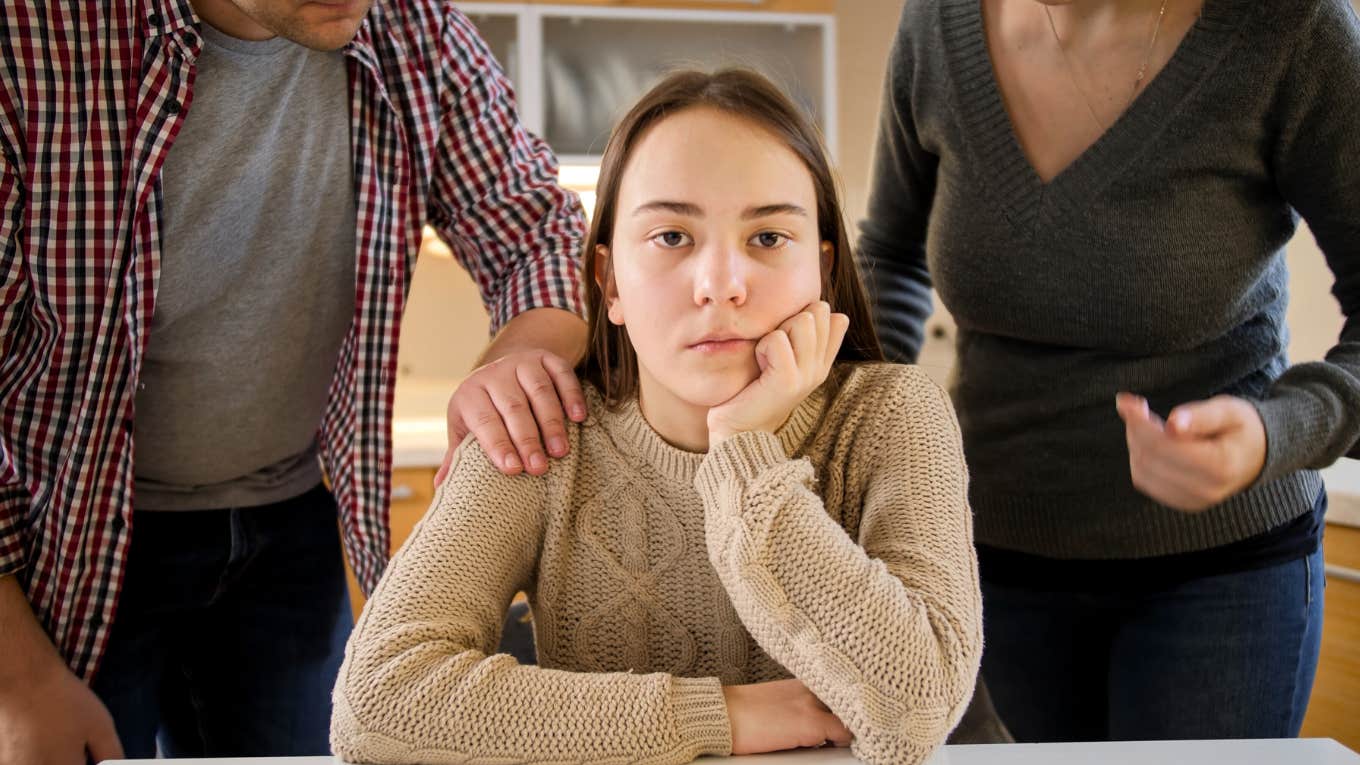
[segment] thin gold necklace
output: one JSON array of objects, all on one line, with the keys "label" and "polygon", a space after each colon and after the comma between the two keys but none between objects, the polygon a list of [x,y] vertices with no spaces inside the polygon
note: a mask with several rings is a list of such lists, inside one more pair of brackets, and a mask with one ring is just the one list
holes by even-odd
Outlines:
[{"label": "thin gold necklace", "polygon": [[[1057,31],[1049,6],[1044,3],[1044,10],[1051,30],[1058,48],[1062,56],[1070,79],[1092,118],[1102,131],[1108,130],[1108,126],[1099,118],[1088,97],[1076,79],[1075,71],[1066,48]],[[1121,112],[1126,111],[1132,104],[1146,75],[1152,52],[1155,46],[1166,11],[1168,0],[1162,0],[1151,38],[1148,44],[1129,97]]]}]

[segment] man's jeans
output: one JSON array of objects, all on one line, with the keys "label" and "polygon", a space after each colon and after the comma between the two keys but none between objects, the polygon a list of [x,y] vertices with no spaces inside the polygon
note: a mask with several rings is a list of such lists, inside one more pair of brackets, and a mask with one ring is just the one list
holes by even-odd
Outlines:
[{"label": "man's jeans", "polygon": [[136,512],[126,573],[107,651],[91,687],[109,708],[128,758],[155,757],[158,740],[162,753],[175,757],[301,755],[327,755],[332,690],[352,623],[333,496],[321,485],[299,497],[267,506],[196,511]]}]

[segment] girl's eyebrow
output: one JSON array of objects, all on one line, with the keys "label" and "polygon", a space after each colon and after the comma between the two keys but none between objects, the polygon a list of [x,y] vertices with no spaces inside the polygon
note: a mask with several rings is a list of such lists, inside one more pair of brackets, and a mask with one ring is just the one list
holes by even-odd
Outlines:
[{"label": "girl's eyebrow", "polygon": [[[638,206],[633,212],[634,216],[657,211],[669,212],[680,215],[699,218],[704,216],[702,208],[692,203],[667,200],[654,200]],[[747,208],[742,214],[742,220],[749,220],[783,214],[797,215],[807,217],[807,210],[801,206],[790,203],[777,203]]]},{"label": "girl's eyebrow", "polygon": [[742,219],[747,220],[784,214],[797,215],[807,217],[807,212],[805,208],[791,203],[780,203],[748,208],[743,212]]},{"label": "girl's eyebrow", "polygon": [[637,216],[648,212],[658,211],[669,212],[690,217],[703,217],[703,211],[699,206],[691,203],[666,200],[655,200],[643,204],[634,209],[633,215]]}]

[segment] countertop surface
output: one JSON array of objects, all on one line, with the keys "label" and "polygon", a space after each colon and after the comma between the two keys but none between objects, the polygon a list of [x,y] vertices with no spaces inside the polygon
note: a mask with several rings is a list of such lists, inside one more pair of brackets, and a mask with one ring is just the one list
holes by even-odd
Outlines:
[{"label": "countertop surface", "polygon": [[[441,464],[447,445],[446,411],[448,401],[460,380],[440,380],[403,378],[398,384],[395,398],[393,434],[394,448],[393,463],[396,468],[434,468]],[[1342,459],[1336,465],[1322,471],[1329,495],[1328,522],[1360,528],[1360,460]]]},{"label": "countertop surface", "polygon": [[[927,765],[1150,765],[1355,765],[1360,765],[1360,756],[1331,739],[1263,739],[1255,740],[983,745],[942,747],[927,760]],[[858,762],[846,749],[817,749],[732,758],[701,758],[697,763],[728,763],[735,765],[834,765]],[[120,763],[219,765],[341,765],[341,761],[333,757],[138,760],[106,761],[105,765]]]}]

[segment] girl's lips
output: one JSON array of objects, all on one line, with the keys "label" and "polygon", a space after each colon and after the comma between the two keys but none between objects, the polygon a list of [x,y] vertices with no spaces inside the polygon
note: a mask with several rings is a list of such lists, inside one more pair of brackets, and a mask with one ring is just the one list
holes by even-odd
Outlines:
[{"label": "girl's lips", "polygon": [[722,353],[746,350],[754,345],[754,341],[746,339],[734,338],[735,339],[705,341],[689,346],[690,349],[703,353]]}]

